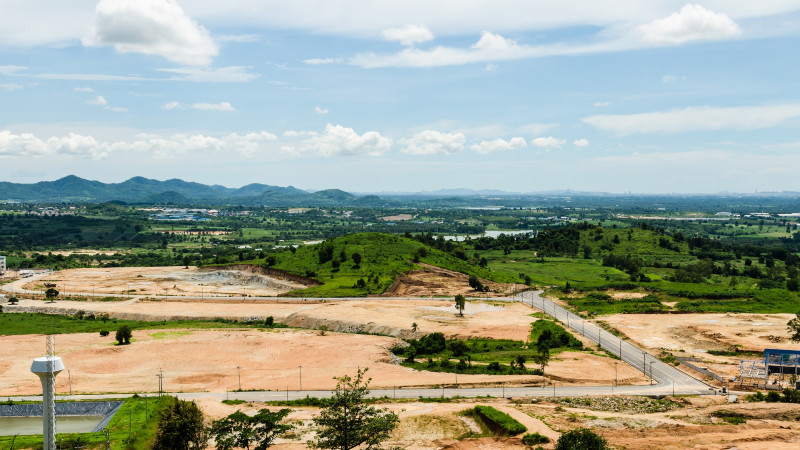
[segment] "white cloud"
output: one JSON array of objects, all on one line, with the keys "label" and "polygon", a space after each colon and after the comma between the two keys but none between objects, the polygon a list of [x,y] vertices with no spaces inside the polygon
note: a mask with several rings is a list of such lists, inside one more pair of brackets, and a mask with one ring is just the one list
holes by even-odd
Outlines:
[{"label": "white cloud", "polygon": [[495,71],[498,67],[497,65],[490,63],[488,64],[487,64],[484,70],[487,71]]},{"label": "white cloud", "polygon": [[63,137],[53,137],[42,139],[30,133],[15,134],[7,130],[1,130],[0,135],[0,158],[19,157],[34,157],[60,154],[74,156],[84,156],[96,159],[104,158],[108,152],[107,146],[101,145],[92,136],[84,136],[73,133]]},{"label": "white cloud", "polygon": [[698,131],[711,131],[723,129],[748,130],[767,128],[784,124],[791,120],[800,118],[800,104],[788,104],[769,106],[753,106],[718,108],[708,106],[698,107],[689,107],[679,110],[623,115],[597,115],[584,118],[583,121],[597,128],[623,135],[650,133],[678,133]]},{"label": "white cloud", "polygon": [[114,106],[115,107],[110,107],[110,110],[114,112],[127,112],[130,110],[126,107],[122,107]]},{"label": "white cloud", "polygon": [[316,105],[314,109],[317,114],[322,114],[320,115],[328,114],[328,109],[324,109]]},{"label": "white cloud", "polygon": [[382,33],[381,33],[384,39],[391,41],[397,41],[406,46],[411,46],[415,44],[429,41],[434,39],[434,35],[428,28],[422,25],[407,24],[401,27],[384,29]]},{"label": "white cloud", "polygon": [[173,102],[169,102],[164,105],[163,104],[163,109],[171,110],[178,109],[185,109],[185,107],[178,102],[176,101],[171,101]]},{"label": "white cloud", "polygon": [[302,62],[312,65],[317,65],[334,64],[343,62],[343,59],[339,58],[314,58],[310,59],[307,59]]},{"label": "white cloud", "polygon": [[218,49],[207,30],[189,17],[174,0],[139,0],[133,1],[111,0],[100,0],[95,9],[95,22],[92,31],[82,42],[87,46],[112,46],[120,53],[140,53],[161,56],[180,64],[195,65],[208,65],[218,53]]},{"label": "white cloud", "polygon": [[610,105],[610,102],[606,101],[597,101],[599,102],[595,102],[594,105],[596,107],[605,107]]},{"label": "white cloud", "polygon": [[558,139],[550,136],[548,137],[539,137],[532,140],[531,144],[537,147],[550,149],[557,148],[561,148],[567,141],[564,139]]},{"label": "white cloud", "polygon": [[479,144],[475,144],[470,147],[473,151],[482,154],[486,154],[498,151],[511,150],[526,148],[527,146],[525,139],[521,137],[514,137],[507,141],[502,139],[497,139],[490,141],[483,141]]},{"label": "white cloud", "polygon": [[90,87],[77,87],[73,89],[75,92],[88,93],[94,92],[94,89]]},{"label": "white cloud", "polygon": [[585,147],[589,146],[589,142],[588,139],[582,138],[580,139],[578,139],[573,142],[573,145],[577,147]]},{"label": "white cloud", "polygon": [[28,68],[26,66],[8,65],[0,65],[0,74],[5,75],[15,75],[19,72],[24,70]]},{"label": "white cloud", "polygon": [[426,130],[415,134],[410,138],[402,140],[401,143],[405,146],[401,151],[404,153],[414,155],[427,155],[442,154],[446,155],[458,153],[464,150],[465,140],[465,136],[461,133],[444,133],[432,130]]},{"label": "white cloud", "polygon": [[107,100],[106,100],[103,96],[99,95],[95,97],[84,102],[86,103],[86,104],[98,106],[107,106],[108,104]]},{"label": "white cloud", "polygon": [[6,84],[0,84],[0,88],[1,88],[10,92],[14,91],[15,90],[23,89],[24,86],[19,84],[13,83],[8,83]]},{"label": "white cloud", "polygon": [[658,45],[679,45],[690,41],[726,39],[736,37],[743,33],[740,28],[728,15],[711,11],[698,4],[687,4],[680,11],[662,19],[658,19],[637,28],[636,32],[646,42]]},{"label": "white cloud", "polygon": [[300,137],[315,136],[319,135],[319,133],[315,131],[305,131],[291,130],[287,130],[283,132],[282,136],[285,137]]},{"label": "white cloud", "polygon": [[201,103],[195,103],[191,105],[191,108],[198,110],[211,111],[234,112],[237,110],[228,102],[222,102],[214,104],[210,103],[203,102]]},{"label": "white cloud", "polygon": [[180,75],[169,79],[180,81],[205,82],[218,82],[222,83],[239,82],[249,82],[259,77],[260,75],[247,72],[252,67],[244,66],[229,66],[214,69],[198,68],[164,69],[156,69],[160,71],[172,73]]},{"label": "white cloud", "polygon": [[381,155],[390,149],[392,144],[391,139],[381,136],[377,131],[368,131],[361,135],[357,134],[353,129],[337,125],[328,124],[323,133],[303,140],[299,148],[304,151],[312,151],[324,156],[347,156],[364,155],[377,156]]}]

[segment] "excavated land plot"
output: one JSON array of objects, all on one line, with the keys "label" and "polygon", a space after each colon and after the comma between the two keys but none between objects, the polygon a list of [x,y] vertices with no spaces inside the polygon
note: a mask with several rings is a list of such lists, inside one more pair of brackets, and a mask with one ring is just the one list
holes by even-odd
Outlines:
[{"label": "excavated land plot", "polygon": [[[390,388],[394,386],[427,386],[453,383],[453,374],[419,371],[391,363],[394,359],[389,350],[398,340],[390,337],[317,332],[308,330],[280,330],[222,329],[213,330],[134,330],[132,344],[116,346],[112,336],[103,337],[93,333],[58,335],[56,339],[56,351],[70,370],[73,393],[125,393],[157,390],[157,372],[164,370],[164,390],[191,392],[236,390],[239,386],[237,366],[240,367],[242,389],[299,390],[299,368],[302,364],[302,388],[331,390],[336,385],[332,377],[355,373],[358,368],[368,367],[373,388]],[[40,335],[0,336],[0,395],[35,395],[41,392],[40,381],[29,372],[30,361],[42,354],[44,337]],[[595,384],[609,383],[614,377],[614,365],[611,359],[586,355],[593,369],[587,374],[585,358],[570,359],[554,362],[548,369],[549,373],[565,378],[572,375]],[[504,383],[509,386],[541,383],[541,376],[459,375],[459,384],[463,386]],[[60,395],[69,391],[69,377],[61,375],[56,379],[56,390]],[[628,373],[620,366],[620,377],[636,376],[636,372],[626,366]]]},{"label": "excavated land plot", "polygon": [[663,350],[668,351],[679,357],[695,357],[703,360],[702,364],[717,374],[732,378],[739,374],[739,360],[744,359],[760,359],[762,356],[720,356],[709,354],[708,350],[730,351],[738,345],[740,350],[762,353],[765,348],[774,348],[800,350],[800,344],[790,342],[785,324],[795,316],[788,314],[726,314],[625,314],[612,315],[603,319],[635,342],[657,354]]},{"label": "excavated land plot", "polygon": [[[532,310],[523,304],[512,302],[493,302],[467,301],[464,317],[457,316],[452,301],[432,300],[366,299],[361,300],[317,301],[290,300],[231,302],[224,303],[195,301],[127,301],[123,302],[61,301],[50,303],[39,300],[21,300],[18,306],[7,306],[9,311],[19,311],[73,314],[79,310],[96,313],[106,313],[114,318],[159,321],[181,319],[213,319],[218,317],[237,320],[258,318],[262,319],[271,316],[277,321],[294,327],[315,329],[324,324],[330,331],[378,333],[404,338],[416,337],[433,332],[441,332],[447,336],[458,337],[486,337],[500,339],[526,340],[530,332]],[[412,332],[412,323],[417,323],[417,333]]]},{"label": "excavated land plot", "polygon": [[204,270],[193,267],[187,269],[179,266],[170,267],[131,267],[109,268],[89,268],[62,270],[45,276],[38,280],[25,284],[24,289],[37,290],[46,282],[58,284],[58,289],[68,295],[101,296],[109,294],[145,296],[240,297],[244,296],[273,297],[285,292],[306,288],[301,284],[274,278],[259,274],[233,270]]},{"label": "excavated land plot", "polygon": [[[593,410],[543,402],[532,405],[522,404],[516,407],[534,417],[542,417],[550,427],[563,431],[584,427],[590,427],[597,433],[605,437],[613,448],[624,448],[629,450],[670,449],[739,449],[743,450],[792,449],[800,447],[800,426],[797,421],[800,414],[796,404],[754,403],[726,403],[727,396],[669,397],[665,399],[684,404],[682,408],[664,412],[651,413],[631,410],[618,412]],[[737,425],[729,424],[714,414],[722,411],[742,416],[747,422]]]},{"label": "excavated land plot", "polygon": [[382,296],[395,297],[436,296],[453,296],[460,294],[469,297],[504,297],[513,295],[517,291],[528,287],[524,285],[516,284],[499,283],[487,280],[480,280],[491,292],[481,293],[477,292],[469,286],[469,276],[465,274],[422,263],[415,263],[425,268],[397,275],[393,283]]}]

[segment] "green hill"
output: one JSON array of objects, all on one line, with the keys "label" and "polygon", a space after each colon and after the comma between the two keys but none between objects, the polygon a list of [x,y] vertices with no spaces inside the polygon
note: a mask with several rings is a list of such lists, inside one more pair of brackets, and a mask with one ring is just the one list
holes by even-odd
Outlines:
[{"label": "green hill", "polygon": [[[427,246],[417,241],[403,237],[378,233],[361,233],[332,239],[316,245],[299,247],[295,252],[287,250],[272,256],[275,260],[272,267],[295,274],[317,279],[325,284],[289,293],[290,296],[328,297],[361,296],[382,293],[393,283],[396,275],[422,268],[413,262],[415,257],[421,262],[485,279],[501,282],[518,282],[515,277],[497,273],[470,264],[449,254]],[[360,265],[355,265],[354,254],[362,255]]]}]

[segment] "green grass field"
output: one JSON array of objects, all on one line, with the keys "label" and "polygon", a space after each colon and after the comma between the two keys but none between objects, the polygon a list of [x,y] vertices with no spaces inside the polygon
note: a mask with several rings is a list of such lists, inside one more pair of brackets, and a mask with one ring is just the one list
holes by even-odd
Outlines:
[{"label": "green grass field", "polygon": [[69,316],[34,313],[1,313],[0,318],[0,335],[53,334],[88,333],[93,333],[107,330],[111,332],[108,338],[112,343],[114,333],[120,326],[127,325],[134,330],[134,338],[137,330],[158,329],[224,329],[249,327],[250,328],[263,326],[263,322],[255,323],[241,323],[223,319],[212,321],[142,321],[109,319],[105,321],[98,319],[92,320],[80,319]]}]

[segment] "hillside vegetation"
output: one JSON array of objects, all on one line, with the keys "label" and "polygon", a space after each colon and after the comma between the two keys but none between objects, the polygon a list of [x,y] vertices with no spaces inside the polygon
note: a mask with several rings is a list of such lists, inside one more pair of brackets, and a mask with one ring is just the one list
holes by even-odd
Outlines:
[{"label": "hillside vegetation", "polygon": [[288,293],[289,296],[328,297],[360,296],[382,293],[391,285],[397,275],[422,268],[414,262],[419,262],[498,282],[518,283],[517,277],[492,271],[472,264],[451,254],[406,237],[376,233],[360,233],[328,240],[319,244],[290,249],[267,257],[259,262],[274,268],[321,281],[323,285]]}]

